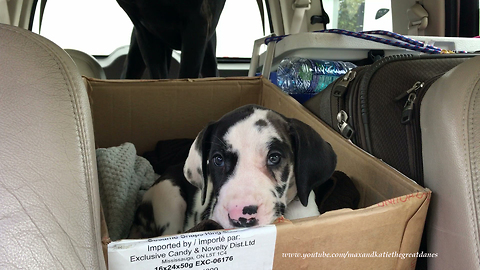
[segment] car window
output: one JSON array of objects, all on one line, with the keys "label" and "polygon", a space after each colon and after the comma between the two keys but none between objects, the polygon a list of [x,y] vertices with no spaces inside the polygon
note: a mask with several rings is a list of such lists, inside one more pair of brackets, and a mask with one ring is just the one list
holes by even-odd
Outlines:
[{"label": "car window", "polygon": [[[48,38],[63,48],[68,48],[80,50],[93,55],[107,55],[113,52],[117,48],[129,44],[132,27],[132,23],[126,14],[114,0],[84,0],[80,1],[70,0],[48,0],[45,10],[40,34]],[[38,25],[38,17],[35,18],[34,25]]]},{"label": "car window", "polygon": [[[70,0],[48,0],[45,10],[40,34],[50,39],[63,48],[70,48],[80,50],[93,55],[108,55],[118,48],[129,44],[132,27],[131,21],[115,0],[84,0],[80,1]],[[251,57],[254,40],[263,37],[262,24],[256,1],[227,1],[217,29],[217,57]],[[33,24],[37,26],[33,30],[38,33],[38,10]]]},{"label": "car window", "polygon": [[351,31],[385,30],[392,31],[393,27],[392,23],[391,0],[323,0],[324,8],[330,18],[330,23],[328,26],[329,29],[343,29]]}]

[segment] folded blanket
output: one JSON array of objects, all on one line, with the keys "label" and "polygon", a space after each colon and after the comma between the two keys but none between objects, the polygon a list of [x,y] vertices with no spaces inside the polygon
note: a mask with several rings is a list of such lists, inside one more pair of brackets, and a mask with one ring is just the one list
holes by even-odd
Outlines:
[{"label": "folded blanket", "polygon": [[105,217],[111,240],[113,241],[127,237],[132,223],[137,205],[141,202],[143,195],[154,182],[156,177],[151,164],[144,158],[136,155],[136,150],[133,144],[129,143],[125,143],[118,147],[102,148],[96,150],[99,181],[100,197]]}]

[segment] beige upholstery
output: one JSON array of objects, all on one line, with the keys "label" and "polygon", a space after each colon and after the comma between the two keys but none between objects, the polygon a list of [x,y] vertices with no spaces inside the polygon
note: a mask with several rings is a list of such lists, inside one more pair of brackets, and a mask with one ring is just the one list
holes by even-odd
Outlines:
[{"label": "beige upholstery", "polygon": [[64,49],[70,56],[73,59],[79,70],[80,74],[88,77],[102,79],[106,79],[106,76],[104,70],[96,59],[90,55],[78,50],[72,49]]},{"label": "beige upholstery", "polygon": [[22,29],[0,24],[0,242],[0,269],[105,269],[100,238],[100,208],[95,157],[93,129],[87,94],[77,69],[69,56],[60,48],[44,38]]},{"label": "beige upholstery", "polygon": [[480,153],[480,57],[476,57],[456,67],[433,84],[422,101],[421,112],[421,120],[425,183],[433,192],[427,222],[427,251],[438,253],[438,257],[428,259],[428,269],[480,269],[479,235],[480,199],[480,181],[479,177]]}]

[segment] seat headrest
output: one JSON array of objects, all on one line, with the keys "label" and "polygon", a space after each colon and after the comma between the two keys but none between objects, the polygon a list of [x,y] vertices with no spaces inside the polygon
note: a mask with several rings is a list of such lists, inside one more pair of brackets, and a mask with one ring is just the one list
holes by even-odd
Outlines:
[{"label": "seat headrest", "polygon": [[[105,269],[100,236],[100,211],[92,119],[85,85],[74,63],[64,50],[45,38],[26,30],[0,23],[0,206],[0,229],[2,236],[0,242],[0,265],[12,268],[45,269]],[[21,256],[27,245],[29,251],[27,256]]]},{"label": "seat headrest", "polygon": [[104,70],[101,66],[99,62],[92,56],[84,52],[74,49],[64,49],[70,56],[78,67],[80,74],[88,77],[102,79],[106,79],[106,75]]}]

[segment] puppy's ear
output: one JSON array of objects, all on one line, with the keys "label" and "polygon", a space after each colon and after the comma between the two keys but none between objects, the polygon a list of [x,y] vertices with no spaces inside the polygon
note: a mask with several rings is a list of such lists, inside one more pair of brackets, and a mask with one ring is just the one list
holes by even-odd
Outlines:
[{"label": "puppy's ear", "polygon": [[296,119],[289,119],[290,127],[290,133],[294,150],[295,158],[295,174],[297,190],[297,194],[303,206],[307,206],[308,202],[308,197],[310,193],[314,188],[328,180],[332,175],[335,170],[337,159],[336,155],[330,144],[323,140],[321,136],[312,128],[306,124]]},{"label": "puppy's ear", "polygon": [[190,183],[198,188],[202,191],[202,204],[204,204],[206,199],[207,188],[208,182],[208,163],[207,163],[211,145],[211,141],[210,137],[213,127],[213,123],[211,123],[198,134],[189,151],[189,153],[184,166],[184,173],[185,177]]}]

